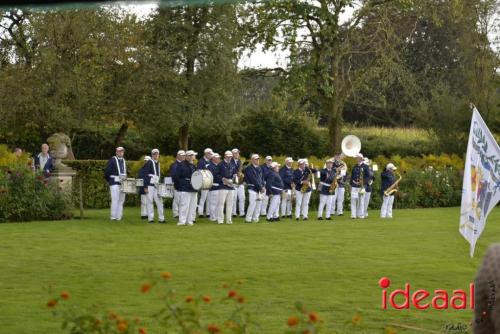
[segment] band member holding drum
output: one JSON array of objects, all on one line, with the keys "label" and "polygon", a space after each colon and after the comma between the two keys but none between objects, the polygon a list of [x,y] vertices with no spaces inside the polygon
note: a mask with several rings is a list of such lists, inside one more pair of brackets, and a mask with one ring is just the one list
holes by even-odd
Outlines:
[{"label": "band member holding drum", "polygon": [[385,170],[381,174],[381,195],[383,199],[381,210],[381,218],[392,218],[392,211],[394,200],[394,194],[386,194],[387,190],[396,183],[395,181],[395,177],[394,173],[397,168],[393,163],[388,163]]},{"label": "band member holding drum", "polygon": [[[209,190],[207,189],[202,189],[201,191],[199,203],[198,208],[198,213],[199,217],[204,217],[206,212],[206,214],[208,218],[209,214],[210,207],[208,203],[207,198]],[[213,155],[213,152],[211,148],[206,148],[204,151],[204,155],[200,160],[198,163],[197,168],[199,170],[204,170],[208,169],[208,168],[211,163],[211,159]],[[205,208],[206,205],[206,210]]]},{"label": "band member holding drum", "polygon": [[233,157],[231,161],[235,169],[238,181],[235,185],[235,190],[233,204],[233,216],[237,216],[237,206],[239,209],[239,217],[245,217],[245,191],[243,183],[241,179],[243,176],[242,172],[243,168],[242,162],[240,159],[240,152],[236,147],[232,151]]},{"label": "band member holding drum", "polygon": [[368,216],[368,209],[372,191],[372,184],[374,180],[374,172],[371,166],[370,165],[370,161],[366,156],[363,161],[363,162],[366,167],[366,173],[364,173],[364,184],[365,190],[363,206],[363,215],[366,219]]},{"label": "band member holding drum", "polygon": [[261,168],[259,165],[259,158],[260,158],[258,154],[252,154],[251,159],[251,163],[245,168],[244,173],[245,177],[245,181],[247,185],[249,198],[249,203],[245,220],[246,223],[259,223],[260,206],[262,202],[262,198],[265,193],[265,187],[263,175]]},{"label": "band member holding drum", "polygon": [[124,158],[124,151],[125,151],[123,147],[116,147],[116,155],[108,161],[107,166],[105,170],[105,178],[108,182],[110,188],[111,202],[111,214],[110,219],[120,221],[122,218],[123,211],[123,207],[125,200],[125,193],[121,191],[121,181],[127,178],[126,162]]},{"label": "band member holding drum", "polygon": [[[139,192],[141,199],[141,219],[147,219],[148,217],[147,204],[148,199],[147,198],[147,194],[145,191],[146,187],[141,187],[139,188]],[[139,171],[138,175],[138,179],[142,179],[144,183],[147,176],[148,161],[151,160],[151,156],[145,156],[144,160],[144,164],[143,166]]]},{"label": "band member holding drum", "polygon": [[196,168],[193,162],[197,153],[189,149],[186,153],[186,157],[185,161],[181,163],[177,171],[179,180],[179,188],[178,193],[180,194],[179,209],[179,219],[178,226],[183,226],[187,225],[192,226],[196,217],[197,197],[197,191],[191,186],[191,175],[195,172]]},{"label": "band member holding drum", "polygon": [[279,163],[275,162],[272,162],[270,171],[267,177],[266,184],[266,191],[268,195],[269,193],[270,202],[266,220],[269,222],[280,221],[279,217],[280,203],[281,199],[281,195],[284,190],[284,185],[282,180],[279,174]]},{"label": "band member holding drum", "polygon": [[232,156],[233,156],[231,151],[226,151],[224,155],[224,159],[217,167],[216,174],[222,179],[222,183],[221,188],[219,191],[219,196],[217,208],[217,218],[218,224],[224,224],[224,207],[225,209],[225,220],[227,224],[232,224],[232,219],[233,197],[234,193],[233,178],[237,171],[235,170],[234,166],[231,162]]},{"label": "band member holding drum", "polygon": [[177,151],[176,160],[170,167],[170,177],[171,177],[174,184],[174,195],[172,205],[173,215],[173,219],[178,218],[179,214],[179,201],[180,195],[177,193],[179,188],[179,179],[177,175],[177,170],[178,168],[182,163],[185,159],[185,151],[181,150]]},{"label": "band member holding drum", "polygon": [[335,194],[338,184],[339,183],[335,184],[336,180],[336,172],[333,168],[333,159],[327,159],[326,162],[326,167],[320,170],[320,199],[318,211],[318,220],[323,220],[323,211],[326,205],[326,212],[325,216],[326,220],[331,220],[332,208],[333,203],[335,200]]},{"label": "band member holding drum", "polygon": [[218,153],[214,153],[211,160],[211,164],[208,166],[208,170],[212,173],[213,177],[213,181],[212,186],[209,190],[208,198],[209,208],[210,221],[217,222],[217,208],[219,197],[219,190],[221,189],[222,181],[221,176],[217,172],[217,166],[221,163],[221,158]]},{"label": "band member holding drum", "polygon": [[282,195],[281,204],[281,215],[283,218],[292,216],[292,193],[294,190],[295,186],[293,183],[293,175],[294,171],[292,167],[293,162],[293,158],[287,157],[285,160],[285,165],[280,169],[279,173],[284,185],[284,191]]},{"label": "band member holding drum", "polygon": [[345,163],[341,160],[343,155],[337,153],[334,157],[333,169],[334,167],[337,175],[337,179],[338,185],[336,191],[336,198],[332,205],[332,213],[333,213],[339,216],[343,216],[343,209],[345,193],[345,185],[347,181],[347,171]]},{"label": "band member holding drum", "polygon": [[295,170],[293,176],[293,181],[296,186],[296,202],[295,215],[297,222],[302,214],[303,220],[308,220],[308,215],[309,203],[312,190],[311,185],[311,180],[315,171],[306,166],[306,159],[298,159],[298,169]]},{"label": "band member holding drum", "polygon": [[164,213],[163,206],[163,200],[158,194],[157,190],[157,186],[160,181],[160,172],[159,153],[160,153],[158,149],[152,149],[152,159],[147,162],[148,167],[146,168],[147,174],[144,184],[147,195],[148,200],[147,204],[148,218],[148,223],[154,223],[154,202],[156,205],[158,215],[159,223],[165,223]]},{"label": "band member holding drum", "polygon": [[362,154],[358,153],[356,156],[356,164],[352,170],[350,183],[351,189],[351,219],[364,218],[364,195],[365,191],[364,186],[364,175],[368,173],[368,167],[363,162],[364,158]]},{"label": "band member holding drum", "polygon": [[[265,163],[261,167],[264,180],[264,184],[266,180],[271,168],[270,166],[273,161],[271,156],[266,156],[265,159]],[[269,198],[267,194],[264,194],[262,200],[260,211],[260,214],[265,216],[267,212],[267,209]]]}]

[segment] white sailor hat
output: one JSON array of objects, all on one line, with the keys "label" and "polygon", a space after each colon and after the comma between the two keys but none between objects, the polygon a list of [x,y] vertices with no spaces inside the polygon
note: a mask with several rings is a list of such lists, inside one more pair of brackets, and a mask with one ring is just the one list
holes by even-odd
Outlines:
[{"label": "white sailor hat", "polygon": [[224,153],[224,156],[231,157],[233,156],[232,152],[228,150]]},{"label": "white sailor hat", "polygon": [[386,169],[390,169],[395,170],[398,168],[392,163],[388,163],[386,167]]},{"label": "white sailor hat", "polygon": [[285,159],[285,163],[288,162],[293,162],[293,158],[292,157],[288,157]]},{"label": "white sailor hat", "polygon": [[211,153],[213,154],[214,153],[212,149],[211,148],[207,148],[204,150],[204,154]]},{"label": "white sailor hat", "polygon": [[299,159],[298,162],[299,166],[301,164],[305,164],[306,162],[306,160],[304,159]]},{"label": "white sailor hat", "polygon": [[354,156],[357,158],[364,158],[363,154],[359,153]]},{"label": "white sailor hat", "polygon": [[144,161],[148,161],[151,160],[151,157],[146,155],[144,158]]},{"label": "white sailor hat", "polygon": [[177,153],[177,155],[183,156],[187,154],[186,153],[184,150],[179,150]]},{"label": "white sailor hat", "polygon": [[118,147],[117,146],[116,151],[125,151],[124,147],[120,147],[122,146]]},{"label": "white sailor hat", "polygon": [[363,162],[364,164],[369,165],[370,163],[370,162],[369,158],[365,157],[364,156]]},{"label": "white sailor hat", "polygon": [[190,156],[192,155],[196,156],[198,153],[192,150],[188,150],[187,152],[186,150],[186,156]]},{"label": "white sailor hat", "polygon": [[270,166],[272,168],[279,167],[280,165],[280,164],[276,162],[272,162]]},{"label": "white sailor hat", "polygon": [[156,149],[153,149],[151,153],[153,154],[151,155],[155,154],[159,154],[161,152],[159,150],[155,148]]},{"label": "white sailor hat", "polygon": [[334,161],[334,159],[332,158],[330,158],[326,160],[326,163],[333,163]]},{"label": "white sailor hat", "polygon": [[232,151],[233,155],[235,153],[239,153],[240,152],[239,149],[235,148],[233,148]]},{"label": "white sailor hat", "polygon": [[221,156],[217,153],[213,153],[212,158],[221,158]]},{"label": "white sailor hat", "polygon": [[251,159],[260,159],[260,156],[257,154],[252,154]]},{"label": "white sailor hat", "polygon": [[272,157],[270,156],[266,156],[265,159],[266,161],[271,160],[272,160]]}]

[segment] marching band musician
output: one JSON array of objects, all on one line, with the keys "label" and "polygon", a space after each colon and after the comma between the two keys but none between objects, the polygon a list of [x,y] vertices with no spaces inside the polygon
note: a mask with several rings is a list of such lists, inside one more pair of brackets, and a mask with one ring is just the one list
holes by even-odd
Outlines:
[{"label": "marching band musician", "polygon": [[285,165],[280,169],[279,173],[284,185],[284,196],[282,196],[281,207],[281,215],[283,218],[292,216],[292,185],[294,188],[293,179],[293,175],[294,171],[292,167],[293,162],[293,158],[287,157],[285,160]]},{"label": "marching band musician", "polygon": [[310,176],[314,171],[307,167],[306,166],[306,159],[298,159],[298,169],[295,170],[293,176],[293,182],[296,186],[296,201],[295,216],[297,221],[299,220],[302,214],[303,220],[308,220],[309,199],[310,200],[312,190],[310,181],[309,180]]},{"label": "marching band musician", "polygon": [[336,178],[336,172],[333,168],[333,159],[326,159],[326,167],[320,171],[320,184],[321,188],[320,193],[320,199],[318,211],[318,220],[323,220],[323,211],[326,205],[326,212],[325,216],[326,220],[331,220],[332,206],[336,198],[335,197],[336,189],[332,189],[332,184]]},{"label": "marching band musician", "polygon": [[251,163],[245,168],[244,173],[247,186],[248,190],[249,199],[249,203],[245,220],[246,223],[258,223],[261,210],[260,206],[262,202],[260,198],[265,192],[265,187],[263,175],[262,170],[259,164],[259,160],[260,158],[258,154],[252,154],[251,159]]},{"label": "marching band musician", "polygon": [[186,153],[186,157],[179,167],[177,172],[179,180],[179,189],[178,193],[180,194],[179,207],[179,220],[177,224],[179,226],[186,226],[184,225],[192,226],[196,217],[197,197],[197,191],[191,186],[191,178],[196,169],[193,161],[197,153],[189,149]]},{"label": "marching band musician", "polygon": [[[126,163],[124,157],[124,147],[116,147],[116,155],[109,160],[106,167],[105,172],[105,178],[108,182],[110,190],[111,200],[111,214],[110,218],[113,222],[114,220],[121,221],[123,212],[123,207],[125,200],[125,193],[121,191],[121,181],[127,178]],[[42,147],[43,150],[43,144]]]},{"label": "marching band musician", "polygon": [[[245,217],[245,191],[243,183],[239,179],[239,184],[235,184],[233,207],[233,216],[237,216],[237,206],[239,209],[239,214],[240,218]],[[240,152],[236,147],[232,151],[233,157],[232,162],[237,173],[243,168],[242,163],[240,159]],[[242,175],[238,175],[239,178]]]},{"label": "marching band musician", "polygon": [[[208,203],[207,198],[209,190],[203,189],[202,188],[198,207],[198,213],[199,217],[204,217],[206,211],[206,215],[208,218],[209,214],[210,207]],[[204,156],[202,157],[198,163],[197,169],[200,170],[204,170],[208,169],[208,168],[211,163],[211,159],[213,155],[213,152],[211,148],[206,148],[204,151]],[[205,211],[205,207],[206,205],[206,209]]]},{"label": "marching band musician", "polygon": [[364,176],[368,173],[367,166],[363,162],[364,158],[362,154],[358,153],[356,156],[356,164],[352,170],[350,183],[351,189],[351,219],[364,218]]},{"label": "marching band musician", "polygon": [[[145,191],[145,187],[141,187],[139,188],[139,192],[141,199],[141,219],[147,219],[148,217],[147,204],[148,199],[147,198],[147,194]],[[148,166],[147,162],[152,159],[151,158],[150,156],[145,156],[144,159],[144,164],[141,168],[138,173],[138,178],[143,180],[144,183],[146,178],[147,176],[147,170]]]},{"label": "marching band musician", "polygon": [[367,168],[366,169],[367,172],[364,175],[364,183],[365,191],[363,205],[363,215],[366,219],[368,216],[368,209],[372,191],[372,184],[375,178],[374,176],[374,172],[371,166],[370,165],[370,161],[369,159],[365,157],[363,161]]},{"label": "marching band musician", "polygon": [[271,168],[266,180],[266,191],[270,199],[269,209],[267,215],[267,221],[270,222],[276,221],[280,221],[279,217],[280,203],[281,199],[281,195],[284,189],[284,185],[282,180],[279,174],[279,170],[280,164],[276,162],[272,162],[270,166]]},{"label": "marching band musician", "polygon": [[[345,174],[337,179],[338,185],[336,190],[335,199],[332,204],[332,213],[333,213],[339,216],[343,216],[343,209],[345,193],[345,185],[347,181],[347,170]],[[341,154],[335,154],[333,168],[335,168],[337,174],[341,174],[341,169],[344,165],[344,162],[340,159],[342,158]]]},{"label": "marching band musician", "polygon": [[213,177],[213,181],[212,186],[209,190],[208,198],[209,208],[208,213],[209,211],[209,217],[210,221],[217,222],[217,208],[219,196],[219,191],[221,188],[222,183],[222,179],[218,173],[217,175],[217,166],[221,163],[221,158],[218,153],[214,153],[211,160],[211,164],[208,166],[208,170],[212,173]]},{"label": "marching band musician", "polygon": [[218,212],[217,217],[218,224],[224,224],[224,206],[225,208],[225,220],[227,224],[232,224],[232,213],[234,189],[233,182],[233,177],[236,173],[234,166],[231,161],[233,155],[231,151],[226,151],[224,155],[224,159],[217,167],[216,173],[221,177],[222,181],[221,189],[219,191],[217,211]]},{"label": "marching band musician", "polygon": [[147,176],[144,183],[145,191],[147,194],[148,200],[147,204],[148,218],[148,223],[154,223],[154,202],[156,205],[158,215],[159,223],[165,223],[164,213],[163,206],[163,200],[159,196],[157,190],[157,186],[160,181],[160,175],[159,150],[155,148],[152,151],[151,159],[147,163],[148,167],[146,168]]},{"label": "marching band musician", "polygon": [[383,199],[381,210],[381,218],[392,218],[392,211],[394,200],[394,194],[389,195],[385,195],[385,191],[395,183],[395,179],[394,172],[397,168],[393,163],[388,163],[385,170],[381,174],[381,195]]},{"label": "marching band musician", "polygon": [[177,176],[177,170],[178,168],[182,163],[185,159],[185,151],[180,149],[177,153],[176,157],[176,161],[170,166],[170,175],[172,179],[174,186],[174,196],[172,204],[173,218],[178,218],[179,214],[179,201],[180,195],[178,194],[179,184],[179,179]]},{"label": "marching band musician", "polygon": [[[264,182],[264,184],[270,171],[270,166],[273,161],[271,156],[266,156],[265,158],[265,162],[266,163],[261,166]],[[260,214],[265,216],[267,213],[267,209],[269,198],[267,194],[263,194],[260,211]]]}]

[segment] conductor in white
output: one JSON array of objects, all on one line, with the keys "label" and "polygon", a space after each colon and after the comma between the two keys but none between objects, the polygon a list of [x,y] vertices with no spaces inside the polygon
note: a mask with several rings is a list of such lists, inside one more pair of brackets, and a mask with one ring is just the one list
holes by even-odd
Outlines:
[{"label": "conductor in white", "polygon": [[126,163],[124,157],[124,147],[116,147],[116,155],[109,160],[106,167],[105,172],[105,177],[108,182],[110,188],[111,202],[111,214],[110,219],[118,221],[122,219],[123,210],[123,206],[125,201],[125,193],[121,191],[121,181],[127,178]]}]

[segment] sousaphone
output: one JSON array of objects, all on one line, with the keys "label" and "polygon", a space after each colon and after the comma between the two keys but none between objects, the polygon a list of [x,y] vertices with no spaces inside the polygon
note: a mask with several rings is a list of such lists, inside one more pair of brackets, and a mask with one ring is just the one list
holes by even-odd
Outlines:
[{"label": "sousaphone", "polygon": [[347,135],[349,136],[344,137],[342,141],[341,146],[342,153],[346,156],[350,157],[354,157],[361,152],[361,143],[360,139],[356,136],[352,135]]}]

